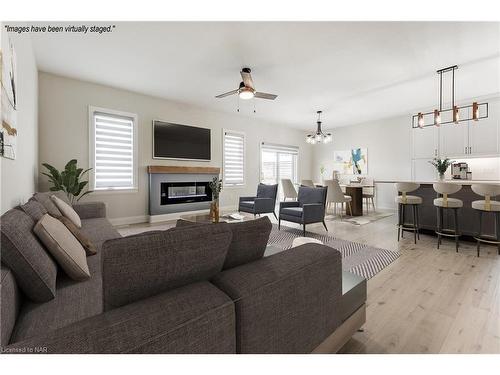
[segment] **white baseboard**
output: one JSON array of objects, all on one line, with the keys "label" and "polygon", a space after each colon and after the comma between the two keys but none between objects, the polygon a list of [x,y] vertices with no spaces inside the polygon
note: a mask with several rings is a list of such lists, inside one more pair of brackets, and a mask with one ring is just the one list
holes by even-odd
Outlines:
[{"label": "white baseboard", "polygon": [[127,225],[134,224],[143,223],[147,223],[149,219],[149,215],[142,215],[140,216],[125,217],[119,218],[113,218],[109,219],[109,220],[113,226]]}]

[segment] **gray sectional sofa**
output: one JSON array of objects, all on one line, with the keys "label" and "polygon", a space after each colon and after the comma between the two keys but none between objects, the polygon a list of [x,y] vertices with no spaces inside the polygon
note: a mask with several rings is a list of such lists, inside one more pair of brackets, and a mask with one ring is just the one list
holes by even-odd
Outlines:
[{"label": "gray sectional sofa", "polygon": [[73,205],[82,220],[82,231],[97,246],[97,254],[86,258],[92,278],[79,282],[69,279],[43,247],[33,232],[36,220],[47,212],[42,195],[7,212],[1,218],[1,353],[304,353],[337,351],[364,322],[366,286],[361,279],[351,294],[342,291],[341,256],[339,252],[318,244],[308,244],[269,256],[264,256],[271,227],[268,217],[243,223],[196,225],[180,221],[177,227],[164,231],[154,231],[122,238],[106,218],[105,206],[101,203],[86,203]]}]

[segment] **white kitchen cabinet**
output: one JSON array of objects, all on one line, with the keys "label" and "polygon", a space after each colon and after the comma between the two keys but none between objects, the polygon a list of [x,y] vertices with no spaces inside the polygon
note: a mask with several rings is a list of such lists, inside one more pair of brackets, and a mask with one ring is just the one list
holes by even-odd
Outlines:
[{"label": "white kitchen cabinet", "polygon": [[433,158],[438,156],[439,130],[437,127],[431,126],[433,127],[418,128],[412,129],[412,141],[413,159]]},{"label": "white kitchen cabinet", "polygon": [[412,163],[412,179],[415,181],[435,181],[437,177],[437,173],[435,167],[429,163],[432,161],[432,158],[428,158],[426,159],[414,159]]},{"label": "white kitchen cabinet", "polygon": [[[469,121],[468,130],[468,155],[491,155],[500,153],[499,144],[499,136],[500,106],[498,101],[489,103],[489,109],[488,118],[477,121]],[[480,117],[482,114],[480,111]]]},{"label": "white kitchen cabinet", "polygon": [[445,124],[441,126],[439,131],[440,147],[440,157],[442,158],[460,156],[468,154],[468,128],[467,123],[463,123],[456,124]]}]

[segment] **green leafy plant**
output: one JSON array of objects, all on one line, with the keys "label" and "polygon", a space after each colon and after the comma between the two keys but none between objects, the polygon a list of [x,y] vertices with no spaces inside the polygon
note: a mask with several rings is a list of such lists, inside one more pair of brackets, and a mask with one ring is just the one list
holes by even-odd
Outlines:
[{"label": "green leafy plant", "polygon": [[222,189],[222,180],[215,176],[211,182],[209,182],[209,187],[211,188],[212,192],[213,199],[217,200],[218,198],[219,200],[219,195]]},{"label": "green leafy plant", "polygon": [[443,159],[435,158],[433,160],[428,162],[431,164],[435,167],[441,177],[442,177],[448,168],[453,162],[448,158]]},{"label": "green leafy plant", "polygon": [[88,190],[88,180],[83,180],[84,176],[93,168],[89,168],[85,170],[77,167],[77,160],[72,158],[65,166],[64,170],[60,172],[54,167],[47,163],[41,163],[48,171],[48,173],[43,172],[42,174],[48,177],[51,184],[50,191],[64,191],[67,195],[70,202],[73,203],[80,200],[84,196],[92,192],[93,191]]},{"label": "green leafy plant", "polygon": [[326,170],[326,169],[322,164],[320,167],[320,172],[321,176],[323,176]]}]

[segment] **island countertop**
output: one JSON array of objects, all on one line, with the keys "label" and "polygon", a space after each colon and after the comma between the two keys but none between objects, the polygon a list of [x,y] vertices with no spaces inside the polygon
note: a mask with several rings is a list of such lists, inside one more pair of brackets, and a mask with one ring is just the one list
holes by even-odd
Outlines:
[{"label": "island countertop", "polygon": [[439,180],[431,181],[421,181],[399,180],[375,180],[374,183],[390,183],[409,182],[413,182],[418,183],[422,185],[431,185],[435,183],[442,182],[459,184],[464,185],[483,184],[487,184],[500,185],[500,180],[465,180],[449,179],[446,180],[438,181]]}]

